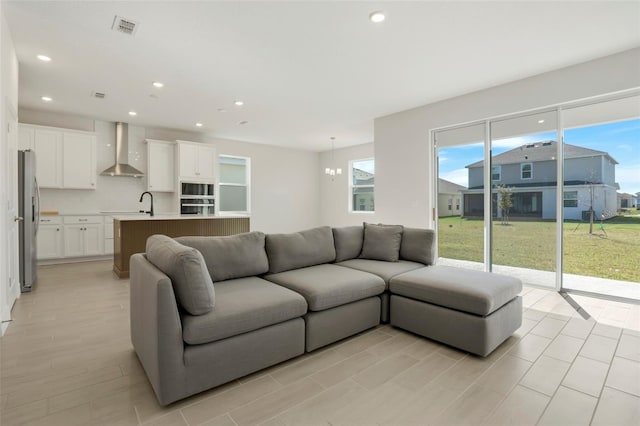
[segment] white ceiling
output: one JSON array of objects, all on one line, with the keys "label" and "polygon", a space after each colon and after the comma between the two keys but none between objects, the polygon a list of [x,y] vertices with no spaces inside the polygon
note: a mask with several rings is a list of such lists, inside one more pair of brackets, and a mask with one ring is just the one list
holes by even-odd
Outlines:
[{"label": "white ceiling", "polygon": [[[329,137],[336,136],[336,147],[372,142],[374,118],[640,46],[640,2],[526,1],[417,2],[265,1],[188,2],[2,1],[14,41],[20,65],[19,103],[21,107],[77,114],[97,119],[202,132],[224,138],[321,151],[330,147]],[[132,37],[110,30],[116,14],[140,23],[137,33]],[[382,24],[369,23],[368,14],[382,9],[388,17]],[[53,58],[48,64],[35,59],[41,52]],[[105,100],[91,98],[92,91],[106,92]],[[166,84],[161,90],[152,87],[153,80]],[[50,95],[55,101],[44,104],[39,98]],[[232,104],[238,98],[246,103],[240,109]],[[138,112],[136,117],[128,116],[130,109]],[[199,121],[205,125],[198,129],[193,124]]]}]

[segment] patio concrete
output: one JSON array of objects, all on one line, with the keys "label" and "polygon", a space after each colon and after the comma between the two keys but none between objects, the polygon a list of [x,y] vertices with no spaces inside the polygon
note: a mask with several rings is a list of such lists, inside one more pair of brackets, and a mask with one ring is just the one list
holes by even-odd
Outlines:
[{"label": "patio concrete", "polygon": [[[621,281],[603,278],[570,274],[563,274],[563,289],[580,291],[635,300],[640,300],[640,283],[625,281]],[[493,272],[499,273],[520,278],[525,284],[544,287],[551,289],[555,289],[556,272],[546,271],[524,268],[500,265],[493,265]],[[438,258],[438,264],[458,267],[476,270],[483,270],[484,266],[482,263],[462,260],[443,258]]]}]

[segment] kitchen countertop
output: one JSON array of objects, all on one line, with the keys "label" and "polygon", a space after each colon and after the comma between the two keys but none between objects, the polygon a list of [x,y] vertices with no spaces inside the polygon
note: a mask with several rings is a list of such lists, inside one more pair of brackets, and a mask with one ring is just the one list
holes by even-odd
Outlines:
[{"label": "kitchen countertop", "polygon": [[155,220],[179,220],[202,219],[223,219],[227,218],[250,217],[245,215],[226,215],[222,216],[206,215],[191,215],[169,214],[157,214],[152,217],[147,214],[131,214],[127,215],[114,215],[113,220],[128,221]]}]

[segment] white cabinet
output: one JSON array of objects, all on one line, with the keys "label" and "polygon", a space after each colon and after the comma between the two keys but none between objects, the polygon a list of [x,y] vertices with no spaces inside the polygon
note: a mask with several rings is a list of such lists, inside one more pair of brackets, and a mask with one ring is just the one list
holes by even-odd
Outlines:
[{"label": "white cabinet", "polygon": [[44,129],[35,129],[34,134],[34,147],[36,162],[36,175],[40,188],[63,188],[63,165],[62,161],[63,151],[63,132]]},{"label": "white cabinet", "polygon": [[176,184],[174,173],[174,147],[175,143],[171,142],[151,140],[147,138],[147,161],[148,165],[147,172],[147,190],[155,192],[174,192]]},{"label": "white cabinet", "polygon": [[37,235],[37,259],[53,259],[63,257],[64,253],[63,249],[64,231],[61,218],[59,217],[41,217],[39,223]]},{"label": "white cabinet", "polygon": [[96,147],[96,136],[92,133],[24,124],[20,124],[19,131],[19,143],[21,149],[33,149],[36,154],[36,175],[40,188],[95,189],[97,172]]},{"label": "white cabinet", "polygon": [[20,125],[18,135],[19,135],[18,144],[18,150],[34,150],[35,138],[35,128],[31,127]]},{"label": "white cabinet", "polygon": [[64,216],[64,257],[71,257],[93,256],[103,254],[104,243],[103,238],[103,220],[102,216]]},{"label": "white cabinet", "polygon": [[199,182],[213,182],[215,178],[216,149],[211,146],[205,144],[182,141],[177,141],[179,180],[189,180]]},{"label": "white cabinet", "polygon": [[[95,135],[79,133],[63,132],[63,184],[64,188],[77,189],[95,189],[97,172],[96,169],[96,139]],[[36,150],[36,159],[38,154]]]}]

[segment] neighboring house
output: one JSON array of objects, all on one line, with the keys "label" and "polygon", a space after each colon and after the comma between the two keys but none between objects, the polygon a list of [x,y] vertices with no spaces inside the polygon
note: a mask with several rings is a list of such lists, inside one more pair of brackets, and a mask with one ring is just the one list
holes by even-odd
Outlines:
[{"label": "neighboring house", "polygon": [[617,210],[624,209],[630,209],[637,208],[637,204],[638,196],[633,194],[623,193],[617,193]]},{"label": "neighboring house", "polygon": [[[509,212],[510,218],[555,219],[556,214],[557,162],[557,141],[544,141],[524,145],[497,155],[492,158],[492,185],[503,185],[511,189],[513,206]],[[603,215],[607,218],[615,215],[617,210],[615,174],[615,165],[619,163],[606,152],[573,145],[564,144],[564,218],[571,220],[588,220],[590,206],[593,205],[594,215],[597,220]],[[466,166],[468,170],[469,189],[463,192],[463,216],[481,216],[483,212],[483,160]],[[497,194],[494,192],[492,198],[494,216],[499,216]]]},{"label": "neighboring house", "polygon": [[374,174],[368,172],[360,169],[354,168],[353,171],[353,184],[352,191],[353,203],[352,207],[354,211],[374,211],[374,187],[373,187],[375,178]]},{"label": "neighboring house", "polygon": [[444,179],[438,178],[438,217],[461,215],[462,209],[462,191],[467,189],[465,186],[459,185]]}]

